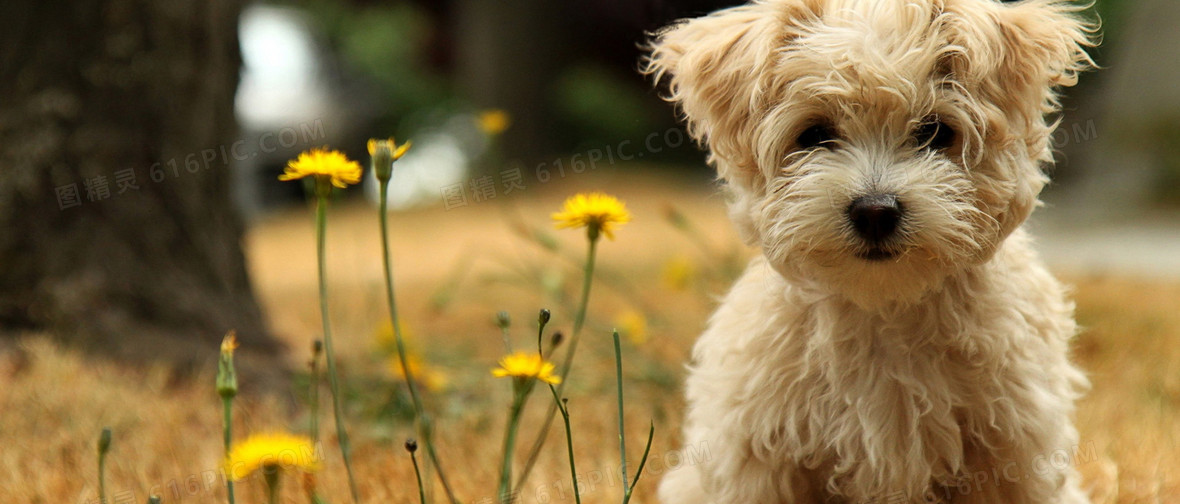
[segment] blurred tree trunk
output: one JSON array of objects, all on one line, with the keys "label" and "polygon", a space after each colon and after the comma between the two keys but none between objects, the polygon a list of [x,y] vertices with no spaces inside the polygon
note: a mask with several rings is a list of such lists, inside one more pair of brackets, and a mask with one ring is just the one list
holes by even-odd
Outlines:
[{"label": "blurred tree trunk", "polygon": [[506,109],[512,116],[512,124],[503,137],[503,153],[507,159],[530,162],[552,153],[554,142],[552,133],[556,121],[553,113],[551,89],[561,70],[569,62],[563,60],[563,3],[546,0],[517,0],[506,2],[479,0],[457,0],[455,5],[457,12],[456,28],[458,77],[461,92],[478,107]]},{"label": "blurred tree trunk", "polygon": [[46,330],[65,340],[125,358],[167,357],[195,364],[215,350],[225,330],[236,329],[244,345],[268,350],[278,347],[268,335],[249,283],[240,244],[243,230],[230,198],[227,150],[237,133],[233,105],[240,63],[237,28],[240,5],[237,0],[6,0],[0,10],[6,26],[0,33],[0,245],[0,330]]}]

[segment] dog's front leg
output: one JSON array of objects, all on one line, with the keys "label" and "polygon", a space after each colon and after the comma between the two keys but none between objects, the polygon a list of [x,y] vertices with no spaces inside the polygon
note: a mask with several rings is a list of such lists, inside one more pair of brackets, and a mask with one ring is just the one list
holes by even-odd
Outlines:
[{"label": "dog's front leg", "polygon": [[690,428],[686,432],[686,446],[681,453],[695,452],[699,456],[692,460],[682,456],[686,463],[668,472],[662,481],[659,490],[660,501],[666,504],[807,504],[820,501],[811,491],[810,484],[804,474],[795,468],[778,462],[773,465],[753,454],[749,438],[733,435],[742,429],[724,429],[720,428],[695,430]]}]

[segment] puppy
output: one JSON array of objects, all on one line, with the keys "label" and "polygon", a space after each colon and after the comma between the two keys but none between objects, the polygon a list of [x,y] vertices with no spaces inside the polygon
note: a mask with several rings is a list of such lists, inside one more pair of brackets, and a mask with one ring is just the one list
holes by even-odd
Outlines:
[{"label": "puppy", "polygon": [[667,504],[719,503],[1088,503],[1068,459],[1079,438],[1070,418],[1087,379],[1068,360],[1066,347],[1077,331],[1063,286],[1046,271],[1021,226],[1038,202],[1051,160],[1050,135],[1057,123],[1045,119],[1059,110],[1057,90],[1094,65],[1086,52],[1097,27],[1080,18],[1082,7],[1060,0],[1027,0],[1007,4],[992,0],[764,0],[678,23],[654,34],[645,71],[668,86],[666,98],[681,109],[691,135],[704,145],[728,192],[730,213],[746,243],[762,250],[726,297],[695,345],[687,383],[686,446],[706,456],[665,475],[659,497]]}]

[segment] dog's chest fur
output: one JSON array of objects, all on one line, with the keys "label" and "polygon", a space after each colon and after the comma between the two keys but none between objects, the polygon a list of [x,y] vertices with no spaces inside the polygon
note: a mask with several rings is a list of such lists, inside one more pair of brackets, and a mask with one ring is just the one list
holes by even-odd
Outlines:
[{"label": "dog's chest fur", "polygon": [[[722,305],[712,325],[729,328],[745,326],[743,333],[707,334],[702,338],[727,337],[731,355],[696,355],[700,366],[745,362],[745,369],[730,369],[737,387],[718,408],[740,425],[752,426],[748,440],[751,458],[802,468],[822,481],[816,483],[848,498],[880,498],[891,494],[919,495],[939,485],[952,485],[971,469],[972,460],[1005,458],[1055,436],[1037,431],[1032,417],[1060,414],[1071,407],[1059,399],[1072,395],[1070,379],[1082,380],[1067,362],[1039,362],[1032,356],[1054,354],[1037,348],[1064,342],[1074,331],[1067,306],[1047,308],[1037,300],[1029,299],[1023,310],[1017,285],[1004,284],[1006,279],[974,274],[950,280],[944,289],[919,305],[871,314],[839,299],[809,297],[757,263],[735,289],[764,289],[763,306]],[[700,345],[716,353],[716,341]],[[735,296],[748,301],[759,296]]]}]

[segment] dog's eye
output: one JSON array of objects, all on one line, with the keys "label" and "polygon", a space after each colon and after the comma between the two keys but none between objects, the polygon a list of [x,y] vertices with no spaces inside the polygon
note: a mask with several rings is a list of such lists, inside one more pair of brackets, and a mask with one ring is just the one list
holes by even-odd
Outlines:
[{"label": "dog's eye", "polygon": [[953,146],[955,139],[955,133],[954,129],[944,122],[935,118],[929,118],[919,125],[914,132],[914,137],[920,147],[935,150],[943,150]]},{"label": "dog's eye", "polygon": [[830,142],[836,139],[834,130],[829,126],[822,124],[815,124],[802,131],[796,139],[796,144],[802,149],[807,149],[824,146],[823,144]]}]

